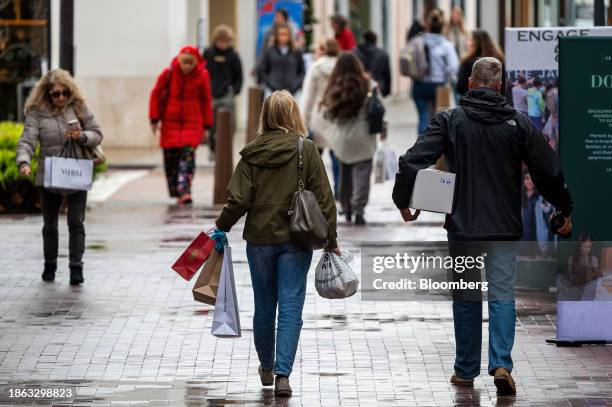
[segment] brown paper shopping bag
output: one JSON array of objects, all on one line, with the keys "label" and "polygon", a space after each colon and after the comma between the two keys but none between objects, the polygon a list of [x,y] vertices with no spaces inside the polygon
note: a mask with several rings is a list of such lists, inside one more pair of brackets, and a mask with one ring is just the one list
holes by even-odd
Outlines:
[{"label": "brown paper shopping bag", "polygon": [[213,249],[202,270],[198,277],[192,290],[195,301],[202,302],[211,305],[215,305],[223,260],[223,253],[218,252],[216,249]]}]

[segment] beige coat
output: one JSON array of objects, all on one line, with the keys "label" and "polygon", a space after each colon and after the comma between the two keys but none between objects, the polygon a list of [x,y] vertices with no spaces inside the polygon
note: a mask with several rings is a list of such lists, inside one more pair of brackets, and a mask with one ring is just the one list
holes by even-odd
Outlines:
[{"label": "beige coat", "polygon": [[[75,111],[70,105],[63,113],[55,114],[45,111],[32,111],[27,114],[23,132],[18,142],[16,152],[16,160],[18,166],[29,164],[38,144],[40,144],[40,152],[39,163],[35,182],[36,186],[42,186],[44,178],[44,160],[46,156],[59,156],[67,139],[65,133],[68,127],[68,122],[77,118]],[[81,120],[81,126],[83,130],[84,139],[81,145],[94,148],[101,143],[103,136],[101,129],[90,110],[86,108]],[[83,158],[84,154],[82,148],[76,148],[77,158]]]},{"label": "beige coat", "polygon": [[306,123],[308,127],[311,131],[315,142],[318,147],[329,147],[329,142],[330,122],[323,117],[323,112],[319,105],[322,99],[330,75],[334,68],[337,58],[329,56],[322,56],[312,64],[306,75],[303,86],[302,103],[301,109]]},{"label": "beige coat", "polygon": [[[377,135],[373,134],[369,134],[369,125],[367,119],[367,102],[368,98],[366,97],[358,115],[353,119],[342,121],[333,121],[330,127],[330,147],[339,160],[345,164],[352,164],[373,159],[377,144]],[[376,84],[372,80],[370,86],[372,90]]]}]

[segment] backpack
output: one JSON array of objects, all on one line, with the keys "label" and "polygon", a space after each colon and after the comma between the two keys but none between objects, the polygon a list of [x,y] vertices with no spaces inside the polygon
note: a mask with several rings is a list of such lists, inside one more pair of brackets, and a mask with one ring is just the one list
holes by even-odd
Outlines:
[{"label": "backpack", "polygon": [[414,80],[423,80],[430,72],[429,50],[423,35],[419,35],[409,41],[403,49],[400,55],[400,71],[401,75],[409,77]]}]

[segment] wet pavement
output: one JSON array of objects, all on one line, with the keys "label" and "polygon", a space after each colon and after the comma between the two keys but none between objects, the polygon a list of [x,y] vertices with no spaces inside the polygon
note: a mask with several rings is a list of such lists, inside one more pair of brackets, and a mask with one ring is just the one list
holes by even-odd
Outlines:
[{"label": "wet pavement", "polygon": [[[368,302],[360,300],[360,293],[346,300],[327,300],[318,296],[314,288],[314,269],[320,253],[315,254],[309,275],[303,328],[291,382],[295,395],[289,399],[274,398],[271,388],[262,388],[257,373],[258,362],[252,335],[253,299],[240,223],[230,233],[243,336],[239,339],[217,339],[210,334],[213,307],[194,302],[191,291],[194,280],[186,282],[168,268],[197,232],[210,226],[219,211],[204,201],[213,186],[206,183],[207,170],[201,170],[198,188],[202,197],[193,208],[172,206],[163,196],[163,178],[155,171],[126,185],[106,201],[95,203],[87,214],[87,250],[85,256],[85,284],[81,287],[68,286],[66,218],[61,218],[59,270],[55,283],[44,283],[40,278],[42,267],[41,217],[0,217],[0,247],[0,406],[19,404],[6,398],[10,389],[29,387],[73,388],[77,397],[54,405],[95,406],[218,406],[222,405],[355,406],[488,406],[493,405],[540,406],[612,406],[612,346],[560,348],[545,342],[555,336],[555,304],[551,296],[526,290],[519,293],[514,375],[520,393],[515,397],[497,397],[491,377],[486,376],[487,352],[483,351],[482,375],[476,379],[474,389],[452,387],[448,381],[453,371],[454,343],[451,305],[447,302]],[[441,215],[425,214],[413,225],[405,225],[390,201],[391,183],[374,185],[366,218],[371,221],[364,229],[340,222],[339,233],[341,248],[355,254],[353,267],[359,272],[359,248],[364,241],[436,241],[445,239]],[[397,137],[391,142],[395,145],[411,144]],[[27,405],[50,405],[41,401]]]}]

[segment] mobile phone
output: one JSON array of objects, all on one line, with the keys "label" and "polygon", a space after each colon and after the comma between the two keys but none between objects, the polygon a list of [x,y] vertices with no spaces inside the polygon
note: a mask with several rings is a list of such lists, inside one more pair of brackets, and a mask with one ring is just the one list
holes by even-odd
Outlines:
[{"label": "mobile phone", "polygon": [[73,119],[68,122],[68,127],[70,131],[80,130],[80,124],[78,119]]}]

